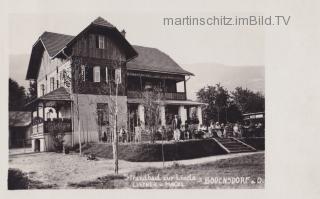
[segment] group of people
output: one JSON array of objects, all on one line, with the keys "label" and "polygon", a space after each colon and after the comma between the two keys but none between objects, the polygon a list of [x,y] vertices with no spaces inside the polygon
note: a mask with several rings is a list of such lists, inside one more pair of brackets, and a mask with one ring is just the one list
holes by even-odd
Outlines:
[{"label": "group of people", "polygon": [[[252,122],[246,123],[233,123],[227,122],[226,124],[218,122],[211,121],[209,126],[204,125],[192,124],[187,121],[183,124],[179,116],[175,114],[168,129],[163,126],[158,129],[155,136],[155,140],[176,140],[174,141],[193,139],[198,139],[214,137],[220,138],[237,137],[257,137],[264,136],[264,128],[262,123],[258,123],[254,124]],[[119,142],[130,142],[128,141],[141,142],[141,134],[143,130],[140,125],[135,128],[134,137],[130,138],[129,134],[124,128],[120,128],[119,133]],[[102,141],[107,142],[107,136],[105,131],[102,138]]]},{"label": "group of people", "polygon": [[232,123],[228,122],[227,124],[216,122],[211,122],[209,126],[210,127],[207,127],[203,125],[200,126],[199,130],[203,132],[206,138],[207,137],[218,137],[222,138],[231,137],[255,137],[264,136],[264,133],[263,124],[259,122],[255,124],[251,122],[249,123],[244,123],[242,124],[238,122],[234,123]]},{"label": "group of people", "polygon": [[211,121],[209,126],[201,125],[196,129],[190,129],[189,126],[190,126],[186,121],[185,125],[182,125],[181,120],[176,114],[172,122],[173,137],[175,141],[179,141],[181,139],[203,138],[216,137],[224,138],[231,137],[255,137],[264,136],[264,129],[263,124],[259,122],[255,124],[251,122],[241,123],[238,122],[234,123],[227,122],[226,124],[218,122]]}]

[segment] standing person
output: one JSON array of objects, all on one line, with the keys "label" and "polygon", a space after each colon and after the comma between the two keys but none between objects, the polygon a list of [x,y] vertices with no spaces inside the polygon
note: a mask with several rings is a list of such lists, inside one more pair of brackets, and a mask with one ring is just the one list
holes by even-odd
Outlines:
[{"label": "standing person", "polygon": [[173,120],[172,123],[172,128],[174,132],[174,137],[175,141],[179,141],[180,139],[180,134],[181,120],[177,117],[179,116],[175,115]]},{"label": "standing person", "polygon": [[228,124],[226,124],[223,129],[223,137],[226,138],[227,138],[228,128]]},{"label": "standing person", "polygon": [[189,129],[189,121],[188,119],[185,123],[185,135],[186,139],[191,139]]},{"label": "standing person", "polygon": [[236,137],[241,137],[239,136],[240,132],[239,134],[239,128],[238,123],[235,123],[233,127],[233,136]]},{"label": "standing person", "polygon": [[216,122],[215,126],[215,130],[218,137],[222,137],[222,133],[220,124],[218,123],[220,122]]}]

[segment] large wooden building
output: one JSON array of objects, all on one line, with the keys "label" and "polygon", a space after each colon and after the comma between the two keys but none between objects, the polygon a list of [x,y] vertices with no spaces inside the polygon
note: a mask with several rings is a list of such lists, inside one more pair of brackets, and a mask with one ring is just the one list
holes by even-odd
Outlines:
[{"label": "large wooden building", "polygon": [[[106,131],[109,135],[116,116],[112,110],[115,106],[115,97],[117,93],[118,114],[117,123],[118,128],[123,128],[130,132],[134,133],[136,125],[143,126],[145,122],[145,112],[142,100],[142,94],[146,88],[158,88],[162,95],[161,112],[161,125],[169,125],[174,114],[179,115],[183,124],[187,120],[190,114],[190,107],[196,110],[198,120],[202,123],[201,103],[193,101],[187,99],[186,90],[186,79],[193,74],[183,69],[169,56],[158,49],[132,45],[126,40],[124,31],[120,32],[117,28],[99,16],[77,35],[73,36],[49,32],[44,32],[33,46],[26,78],[37,82],[37,99],[28,105],[33,107],[32,118],[32,144],[33,150],[46,151],[52,149],[53,145],[49,132],[63,131],[66,145],[73,145],[79,143],[79,136],[82,142],[100,142]],[[184,85],[184,92],[177,92],[177,86],[179,82]]]}]

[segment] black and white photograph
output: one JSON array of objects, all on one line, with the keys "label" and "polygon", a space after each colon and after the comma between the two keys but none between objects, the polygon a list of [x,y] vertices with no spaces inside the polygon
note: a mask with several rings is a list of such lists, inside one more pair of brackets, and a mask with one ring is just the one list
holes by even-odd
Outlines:
[{"label": "black and white photograph", "polygon": [[[301,25],[301,18],[295,17],[293,11],[268,12],[272,4],[246,3],[226,3],[201,1],[195,7],[181,1],[172,3],[165,1],[157,6],[145,2],[87,1],[32,1],[28,4],[7,2],[5,49],[8,71],[8,75],[4,75],[7,93],[4,114],[8,117],[2,134],[7,150],[3,152],[7,166],[3,169],[5,173],[5,189],[11,193],[26,191],[31,194],[36,190],[81,190],[85,191],[102,190],[147,190],[151,191],[180,190],[219,190],[227,191],[242,190],[263,193],[263,198],[267,198],[268,186],[278,189],[273,183],[277,175],[271,175],[278,167],[294,167],[305,163],[295,134],[297,118],[291,120],[287,117],[304,116],[305,131],[298,131],[308,137],[309,146],[316,145],[319,135],[311,136],[315,132],[306,130],[314,124],[311,116],[320,108],[317,104],[312,108],[304,104],[305,98],[316,104],[316,92],[309,92],[307,85],[313,81],[304,79],[301,86],[307,89],[303,93],[298,87],[292,95],[290,89],[284,89],[292,80],[297,83],[299,77],[289,71],[284,60],[298,56],[294,49],[315,49],[307,56],[312,56],[319,43],[319,36],[309,45],[298,44],[296,26],[312,27],[307,23]],[[291,41],[287,49],[279,38],[279,34]],[[305,109],[291,114],[281,109],[295,110],[291,106]],[[311,36],[320,32],[315,26],[308,29]],[[297,165],[284,159],[293,158],[302,158]],[[307,176],[320,177],[318,172],[311,174],[308,166]],[[299,150],[296,157],[283,152]],[[315,192],[309,192],[310,196],[320,191],[313,182]],[[304,14],[314,9],[305,7]],[[319,161],[315,161],[314,167],[319,168]],[[292,64],[293,71],[299,69]],[[298,91],[301,95],[293,98]],[[288,146],[295,145],[297,150]],[[301,2],[297,1],[294,8]]]}]

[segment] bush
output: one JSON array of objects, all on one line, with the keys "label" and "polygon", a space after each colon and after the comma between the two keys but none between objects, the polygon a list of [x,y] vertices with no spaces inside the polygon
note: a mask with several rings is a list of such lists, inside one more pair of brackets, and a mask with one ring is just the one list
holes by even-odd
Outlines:
[{"label": "bush", "polygon": [[28,187],[29,181],[27,176],[21,171],[17,169],[9,169],[8,172],[8,189],[11,190],[28,189]]}]

